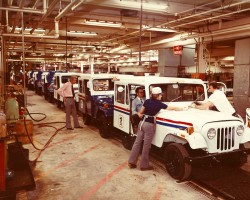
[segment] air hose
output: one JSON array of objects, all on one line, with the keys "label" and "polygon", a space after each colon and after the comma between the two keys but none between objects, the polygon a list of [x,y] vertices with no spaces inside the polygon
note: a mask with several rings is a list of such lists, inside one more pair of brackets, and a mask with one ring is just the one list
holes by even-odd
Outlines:
[{"label": "air hose", "polygon": [[[39,148],[35,146],[28,131],[26,123],[26,117],[24,117],[24,125],[26,134],[28,137],[30,142],[35,149],[39,151],[38,156],[33,160],[29,162],[31,162],[35,164],[38,159],[43,151],[47,148],[59,131],[66,127],[65,124],[63,127],[59,128],[57,128],[49,124],[63,123],[64,124],[67,122],[50,122],[46,123],[34,124],[35,126],[46,127],[51,127],[55,129],[56,130],[55,132],[45,144],[42,148]],[[44,113],[30,113],[26,107],[26,110],[28,114],[33,121],[39,122],[43,120],[47,117]],[[31,115],[33,114],[40,115],[44,115],[44,117],[43,118],[38,120],[33,118]],[[18,142],[17,138],[16,136],[16,139]]]}]

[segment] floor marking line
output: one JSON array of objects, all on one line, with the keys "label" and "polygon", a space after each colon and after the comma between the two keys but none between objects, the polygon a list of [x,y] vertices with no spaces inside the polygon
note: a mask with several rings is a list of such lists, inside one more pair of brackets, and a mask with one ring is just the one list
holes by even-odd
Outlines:
[{"label": "floor marking line", "polygon": [[93,195],[107,182],[116,174],[124,168],[127,164],[127,162],[122,163],[121,165],[111,172],[105,177],[100,181],[86,193],[81,197],[80,196],[80,200],[86,200],[88,199]]},{"label": "floor marking line", "polygon": [[163,191],[163,188],[160,186],[158,186],[157,190],[153,198],[153,200],[159,200]]}]

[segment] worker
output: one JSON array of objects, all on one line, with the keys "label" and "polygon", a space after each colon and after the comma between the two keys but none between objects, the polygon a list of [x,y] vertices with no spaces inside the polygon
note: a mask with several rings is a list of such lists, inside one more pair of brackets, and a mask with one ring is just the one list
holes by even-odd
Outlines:
[{"label": "worker", "polygon": [[132,123],[133,127],[137,128],[138,125],[140,121],[140,119],[137,113],[138,113],[143,105],[143,104],[145,101],[146,100],[145,95],[144,88],[142,87],[137,87],[135,91],[136,93],[136,97],[133,99],[132,104],[131,113],[132,111]]},{"label": "worker", "polygon": [[216,81],[213,81],[208,84],[208,92],[210,92],[212,93],[208,99],[209,100],[205,103],[198,105],[197,105],[194,103],[190,106],[197,109],[204,110],[209,109],[214,110],[228,114],[232,115],[237,116],[235,110],[231,104],[228,100],[224,92],[219,90],[218,87],[218,85]]},{"label": "worker", "polygon": [[141,157],[140,168],[142,171],[153,170],[153,167],[149,165],[149,152],[151,148],[151,143],[153,138],[155,134],[155,130],[156,124],[155,115],[162,109],[181,111],[183,108],[169,106],[161,102],[162,95],[162,91],[160,87],[156,87],[152,88],[152,93],[151,98],[146,100],[143,105],[141,109],[138,113],[139,117],[142,119],[139,124],[139,128],[137,132],[137,137],[132,148],[130,156],[128,162],[128,166],[131,168],[136,168],[137,166],[137,162],[141,148],[143,142],[142,156],[141,154]]},{"label": "worker", "polygon": [[70,81],[66,82],[62,87],[57,90],[57,93],[61,96],[63,97],[66,113],[66,128],[69,130],[73,130],[71,123],[70,115],[72,114],[74,123],[74,128],[83,128],[83,127],[79,125],[76,109],[74,97],[75,97],[73,86],[76,82],[77,81],[77,77],[75,76],[71,76],[70,79]]},{"label": "worker", "polygon": [[140,110],[143,104],[146,99],[145,100],[145,95],[144,88],[140,87],[137,87],[136,90],[136,97],[137,98],[133,99],[132,104],[132,115],[135,114],[137,114]]}]

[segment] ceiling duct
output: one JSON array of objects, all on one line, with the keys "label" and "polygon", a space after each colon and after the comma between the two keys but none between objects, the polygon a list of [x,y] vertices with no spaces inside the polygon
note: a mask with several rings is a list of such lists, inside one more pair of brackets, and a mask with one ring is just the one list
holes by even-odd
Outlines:
[{"label": "ceiling duct", "polygon": [[134,17],[134,18],[139,16],[138,12],[139,14],[139,12],[135,10],[123,9],[122,8],[120,12],[121,16],[126,17]]}]

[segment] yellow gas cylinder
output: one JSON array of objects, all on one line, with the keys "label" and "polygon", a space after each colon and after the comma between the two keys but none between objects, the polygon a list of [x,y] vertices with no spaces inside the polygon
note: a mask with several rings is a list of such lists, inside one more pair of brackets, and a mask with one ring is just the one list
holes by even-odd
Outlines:
[{"label": "yellow gas cylinder", "polygon": [[6,100],[5,105],[5,111],[6,115],[7,123],[8,124],[12,123],[19,119],[19,106],[17,101],[15,97],[10,97]]},{"label": "yellow gas cylinder", "polygon": [[6,115],[2,112],[4,111],[0,111],[0,139],[2,137],[6,137]]},{"label": "yellow gas cylinder", "polygon": [[[15,124],[14,131],[15,132],[16,132],[19,142],[22,142],[23,144],[27,144],[31,142],[32,140],[33,142],[33,124],[32,120],[28,120],[20,119],[21,120],[17,120]],[[27,134],[28,131],[28,136]],[[27,128],[27,132],[26,130]]]}]

